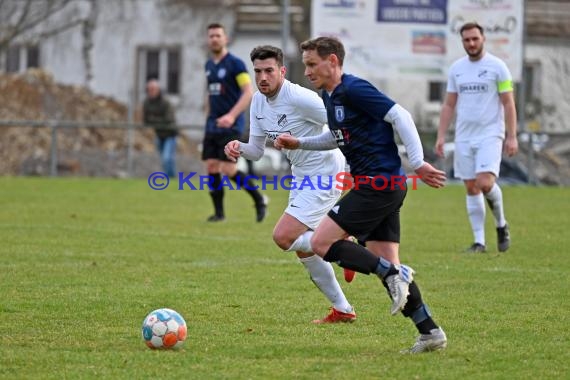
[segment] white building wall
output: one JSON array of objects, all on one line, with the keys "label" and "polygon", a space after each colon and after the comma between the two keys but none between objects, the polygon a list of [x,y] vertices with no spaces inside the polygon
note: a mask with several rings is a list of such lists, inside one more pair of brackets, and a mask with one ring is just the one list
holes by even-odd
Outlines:
[{"label": "white building wall", "polygon": [[188,6],[169,9],[160,6],[160,1],[126,1],[122,2],[110,2],[100,7],[93,38],[93,47],[90,53],[93,78],[90,83],[86,83],[86,68],[82,50],[84,41],[80,28],[76,28],[49,39],[42,43],[42,66],[53,73],[55,80],[59,83],[88,85],[94,93],[112,97],[128,105],[132,92],[137,106],[142,102],[144,94],[138,92],[141,78],[137,70],[137,48],[141,46],[156,47],[169,45],[181,47],[181,69],[180,96],[170,97],[176,107],[178,123],[183,124],[203,124],[205,118],[202,112],[206,87],[203,67],[207,57],[206,40],[206,28],[209,23],[219,22],[225,25],[230,31],[233,26],[235,16],[230,12],[205,6],[195,7]]},{"label": "white building wall", "polygon": [[[84,39],[80,25],[41,42],[41,66],[52,72],[56,81],[65,84],[87,85],[96,93],[112,97],[124,103],[129,103],[133,90],[137,106],[142,102],[142,94],[134,90],[140,85],[141,77],[137,71],[137,46],[175,45],[181,48],[181,72],[180,95],[172,99],[176,107],[178,122],[182,124],[203,125],[205,118],[203,110],[206,84],[203,68],[208,53],[206,47],[206,26],[212,22],[220,22],[225,25],[231,39],[229,49],[244,60],[253,76],[249,53],[253,47],[262,44],[281,46],[281,36],[275,33],[243,33],[237,36],[232,35],[236,15],[227,8],[203,5],[171,8],[164,6],[162,0],[124,0],[100,3],[93,39],[94,44],[90,52],[93,78],[90,83],[86,83],[87,74],[84,56]],[[570,44],[562,41],[530,41],[526,47],[526,61],[540,62],[541,76],[538,80],[540,97],[545,105],[554,105],[555,111],[544,114],[540,124],[543,131],[570,131],[570,121],[565,116],[570,113]],[[418,126],[436,128],[439,104],[428,104],[428,82],[421,80],[366,78],[378,86],[378,88],[406,108],[413,114]],[[297,42],[289,41],[290,51],[296,51]],[[300,64],[300,55],[288,57]],[[81,12],[85,14],[90,10],[84,7]]]},{"label": "white building wall", "polygon": [[41,56],[40,57],[40,66],[52,73],[56,82],[70,85],[74,84],[83,85],[85,76],[84,65],[81,56],[81,48],[83,41],[79,27],[75,27],[67,32],[60,34],[49,39],[44,40],[40,45]]},{"label": "white building wall", "polygon": [[544,112],[542,115],[542,120],[539,120],[541,131],[550,132],[570,132],[570,119],[566,116],[570,114],[570,46],[567,42],[564,44],[542,41],[543,42],[530,43],[526,48],[526,60],[532,62],[539,62],[541,75],[537,80],[537,90],[542,103],[546,106],[554,106],[554,112]]}]

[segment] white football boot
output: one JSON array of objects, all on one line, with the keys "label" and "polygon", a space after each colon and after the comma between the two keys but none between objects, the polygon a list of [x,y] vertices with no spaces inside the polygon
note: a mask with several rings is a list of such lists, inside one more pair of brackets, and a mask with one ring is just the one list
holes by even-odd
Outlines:
[{"label": "white football boot", "polygon": [[405,307],[409,293],[409,286],[413,279],[414,270],[408,266],[402,264],[394,266],[398,269],[398,273],[389,276],[384,279],[387,284],[389,289],[389,292],[393,302],[391,308],[391,314],[395,315]]},{"label": "white football boot", "polygon": [[401,351],[403,353],[420,353],[441,350],[446,348],[447,344],[447,338],[445,333],[440,327],[436,329],[432,329],[430,334],[421,334],[417,339],[413,346],[409,349]]}]

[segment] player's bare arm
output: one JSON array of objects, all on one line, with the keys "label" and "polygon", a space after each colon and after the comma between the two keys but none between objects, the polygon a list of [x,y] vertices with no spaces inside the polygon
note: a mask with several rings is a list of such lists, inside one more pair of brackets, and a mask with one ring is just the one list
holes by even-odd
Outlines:
[{"label": "player's bare arm", "polygon": [[446,96],[445,100],[442,106],[436,143],[434,148],[436,155],[440,157],[444,157],[444,152],[445,136],[454,114],[458,96],[457,93],[452,93],[448,92]]},{"label": "player's bare arm", "polygon": [[518,151],[517,126],[517,122],[516,109],[514,99],[513,92],[506,92],[500,94],[501,102],[504,108],[505,116],[506,131],[506,135],[504,145],[504,150],[506,154],[510,157],[515,155]]}]

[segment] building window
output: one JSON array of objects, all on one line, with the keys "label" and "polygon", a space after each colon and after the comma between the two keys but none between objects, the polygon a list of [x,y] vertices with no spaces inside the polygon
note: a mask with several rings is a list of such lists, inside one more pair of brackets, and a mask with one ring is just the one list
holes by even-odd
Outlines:
[{"label": "building window", "polygon": [[[524,94],[526,102],[532,101],[540,97],[540,83],[541,69],[540,62],[526,62],[523,67],[523,73],[522,78],[525,82],[525,92]],[[521,90],[521,82],[515,84],[515,96],[518,104],[520,96],[522,95]]]},{"label": "building window", "polygon": [[139,88],[141,95],[144,94],[145,84],[150,79],[156,79],[160,82],[161,87],[166,94],[177,95],[180,93],[181,62],[180,55],[180,48],[176,47],[156,47],[152,48],[146,47],[139,48],[138,56]]},{"label": "building window", "polygon": [[20,70],[20,47],[18,46],[11,46],[7,48],[6,65],[6,71],[9,72],[19,72]]},{"label": "building window", "polygon": [[[516,82],[514,92],[518,115],[520,120],[524,117],[527,119],[532,119],[544,112],[545,108],[545,104],[543,104],[541,95],[542,91],[541,85],[542,69],[540,62],[525,62],[523,67],[522,80],[524,83],[524,95],[522,91],[523,89],[522,82]],[[524,107],[520,105],[524,99]],[[522,114],[523,110],[526,114]]]},{"label": "building window", "polygon": [[159,69],[160,64],[159,63],[160,52],[157,50],[149,50],[146,54],[146,80],[153,79],[159,79],[160,74]]},{"label": "building window", "polygon": [[26,49],[27,51],[27,68],[38,68],[39,66],[39,48],[36,46],[31,46]]},{"label": "building window", "polygon": [[29,68],[36,68],[40,66],[40,55],[38,46],[33,46],[13,45],[8,47],[6,57],[6,72],[20,72],[24,71]]},{"label": "building window", "polygon": [[446,87],[445,86],[445,82],[440,82],[430,81],[429,84],[429,89],[428,100],[431,102],[443,102],[443,101],[445,94]]},{"label": "building window", "polygon": [[170,50],[168,53],[168,60],[167,83],[167,89],[168,93],[179,94],[179,76],[180,72],[179,57],[179,52],[176,50]]}]

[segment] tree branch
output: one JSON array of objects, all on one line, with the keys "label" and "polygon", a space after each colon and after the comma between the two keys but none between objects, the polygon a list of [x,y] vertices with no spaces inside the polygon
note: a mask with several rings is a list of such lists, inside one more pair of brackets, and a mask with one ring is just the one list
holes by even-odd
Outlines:
[{"label": "tree branch", "polygon": [[58,34],[74,27],[80,25],[84,23],[84,19],[77,19],[73,21],[72,21],[67,24],[56,27],[50,30],[44,31],[38,34],[39,39],[40,38],[44,38],[52,36]]},{"label": "tree branch", "polygon": [[35,27],[44,21],[48,20],[51,16],[64,9],[70,2],[69,0],[64,0],[61,2],[48,1],[47,6],[47,10],[46,8],[42,15],[41,10],[40,10],[38,15],[35,15],[35,20],[32,15],[27,23],[21,27],[20,34]]},{"label": "tree branch", "polygon": [[[7,2],[0,0],[0,14],[7,15],[2,17],[3,23],[8,25],[4,31],[0,28],[0,51],[6,48],[12,40],[23,34],[32,30],[58,13],[64,12],[67,6],[72,3],[72,0],[28,0],[19,6],[14,6],[14,3]],[[64,31],[80,24],[84,20],[71,14],[67,18],[65,13],[61,18],[61,22],[47,30],[37,32],[37,36],[41,38],[51,36]],[[18,12],[21,8],[21,12],[14,23],[10,24],[10,22]],[[8,7],[12,5],[12,10]],[[47,23],[46,28],[50,27]]]}]

